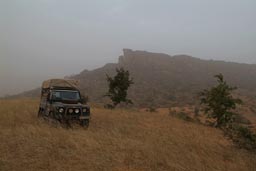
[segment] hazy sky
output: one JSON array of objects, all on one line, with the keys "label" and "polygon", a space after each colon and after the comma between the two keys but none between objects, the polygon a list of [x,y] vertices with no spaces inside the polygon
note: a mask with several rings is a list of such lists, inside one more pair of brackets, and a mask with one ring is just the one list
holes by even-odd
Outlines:
[{"label": "hazy sky", "polygon": [[117,62],[118,56],[122,54],[122,49],[127,48],[167,53],[171,55],[180,54],[187,54],[206,59],[213,59],[252,63],[256,63],[256,0],[251,0],[0,0],[0,96],[19,92],[39,86],[44,79],[63,76],[78,73],[84,69],[92,69],[110,62]]}]

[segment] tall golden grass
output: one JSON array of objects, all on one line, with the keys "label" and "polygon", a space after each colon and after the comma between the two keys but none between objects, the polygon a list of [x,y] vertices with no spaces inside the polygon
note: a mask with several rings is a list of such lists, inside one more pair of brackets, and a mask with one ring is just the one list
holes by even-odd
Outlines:
[{"label": "tall golden grass", "polygon": [[236,148],[223,136],[222,132],[216,129],[200,125],[179,120],[168,115],[168,110],[160,110],[155,113],[150,113],[137,110],[128,109],[107,110],[98,107],[92,109],[92,118],[89,129],[84,129],[80,127],[76,127],[72,129],[67,129],[55,126],[37,118],[38,100],[28,99],[21,100],[0,100],[0,170],[3,171],[30,171],[38,170],[63,171],[97,170],[130,171],[134,170],[143,171],[163,171],[167,170],[182,171],[252,171],[256,170],[256,155],[246,151]]}]

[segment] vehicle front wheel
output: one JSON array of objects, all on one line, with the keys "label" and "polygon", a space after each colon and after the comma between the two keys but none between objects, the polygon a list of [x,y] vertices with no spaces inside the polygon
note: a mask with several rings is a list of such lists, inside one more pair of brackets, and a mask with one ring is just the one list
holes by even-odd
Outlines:
[{"label": "vehicle front wheel", "polygon": [[41,118],[42,116],[42,110],[43,109],[39,108],[38,113],[38,117]]},{"label": "vehicle front wheel", "polygon": [[81,126],[85,127],[86,128],[90,127],[89,126],[89,119],[84,119],[80,121]]}]

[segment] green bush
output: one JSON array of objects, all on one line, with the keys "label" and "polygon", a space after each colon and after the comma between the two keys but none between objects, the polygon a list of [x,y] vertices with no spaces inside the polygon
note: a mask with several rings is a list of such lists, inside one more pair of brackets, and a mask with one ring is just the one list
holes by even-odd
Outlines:
[{"label": "green bush", "polygon": [[244,115],[238,114],[237,113],[233,115],[235,116],[233,118],[235,119],[233,121],[238,124],[250,125],[251,123],[248,119],[243,116]]},{"label": "green bush", "polygon": [[227,136],[228,135],[233,141],[233,142],[241,148],[243,148],[249,150],[256,150],[256,134],[253,133],[248,127],[237,124],[233,124],[228,127],[228,128],[224,130]]},{"label": "green bush", "polygon": [[116,71],[117,73],[113,78],[107,75],[107,80],[109,89],[106,95],[104,95],[108,97],[111,99],[112,103],[113,104],[107,104],[106,107],[112,109],[122,102],[126,103],[127,104],[132,104],[132,101],[129,99],[127,99],[127,92],[129,88],[132,84],[134,84],[132,79],[130,78],[130,74],[128,70],[124,70],[123,68],[118,69],[117,67]]},{"label": "green bush", "polygon": [[218,84],[218,85],[208,90],[204,90],[204,91],[200,93],[201,99],[201,104],[203,104],[205,113],[208,114],[208,117],[216,119],[215,124],[216,127],[224,127],[231,123],[232,123],[234,114],[233,110],[236,109],[237,104],[241,104],[243,102],[239,99],[235,98],[234,99],[231,92],[237,88],[233,87],[232,87],[227,84],[222,74],[221,74],[214,76],[217,78]]},{"label": "green bush", "polygon": [[213,124],[217,127],[221,128],[227,136],[228,136],[232,139],[234,143],[238,145],[239,147],[244,148],[250,150],[256,150],[256,135],[247,127],[242,125],[242,124],[246,125],[250,124],[250,121],[243,117],[243,116],[233,112],[236,108],[237,104],[241,104],[243,102],[239,99],[233,97],[231,92],[237,88],[231,87],[225,82],[222,74],[214,76],[217,78],[218,84],[217,86],[213,87],[209,90],[204,90],[201,94],[201,104],[203,104],[205,113],[211,118],[217,119]]}]

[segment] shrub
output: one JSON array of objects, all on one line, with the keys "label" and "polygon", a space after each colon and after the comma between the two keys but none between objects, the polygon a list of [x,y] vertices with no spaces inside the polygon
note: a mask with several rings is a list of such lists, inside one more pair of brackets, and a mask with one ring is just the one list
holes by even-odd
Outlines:
[{"label": "shrub", "polygon": [[208,117],[216,119],[215,124],[216,127],[223,127],[232,122],[234,113],[233,114],[232,110],[236,109],[236,105],[241,103],[243,102],[239,99],[233,98],[231,92],[237,88],[233,87],[232,87],[227,84],[222,74],[221,74],[214,76],[217,78],[218,84],[217,86],[213,87],[209,90],[204,90],[204,91],[200,93],[201,99],[201,104],[203,104],[205,113],[208,114]]},{"label": "shrub", "polygon": [[133,82],[131,78],[130,80],[130,76],[129,71],[125,70],[122,68],[118,69],[116,69],[117,74],[113,78],[107,75],[107,78],[109,89],[106,95],[105,96],[109,97],[111,100],[113,104],[110,104],[106,105],[107,107],[112,109],[116,107],[116,105],[121,104],[119,103],[123,102],[127,104],[132,104],[132,101],[129,99],[127,99],[127,93],[128,89]]},{"label": "shrub", "polygon": [[249,120],[240,114],[236,114],[238,113],[234,114],[234,118],[233,116],[234,120],[233,121],[238,124],[250,125],[251,123]]},{"label": "shrub", "polygon": [[244,148],[248,150],[256,150],[256,134],[255,134],[247,127],[237,124],[233,124],[229,127],[230,128],[225,130],[226,135],[228,135],[233,141],[236,144],[241,148]]},{"label": "shrub", "polygon": [[214,76],[217,78],[218,84],[217,86],[213,87],[209,90],[205,90],[200,94],[202,98],[201,99],[201,104],[205,104],[204,108],[205,112],[211,118],[213,118],[217,120],[214,122],[215,126],[221,128],[227,136],[228,135],[239,147],[251,150],[256,150],[256,136],[249,128],[240,124],[250,124],[250,121],[240,115],[233,112],[234,109],[236,109],[236,105],[243,102],[239,99],[233,98],[231,94],[235,87],[231,87],[225,82],[222,74]]}]

